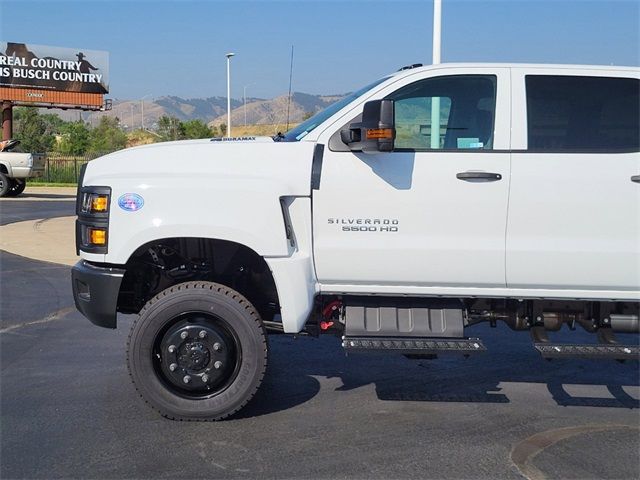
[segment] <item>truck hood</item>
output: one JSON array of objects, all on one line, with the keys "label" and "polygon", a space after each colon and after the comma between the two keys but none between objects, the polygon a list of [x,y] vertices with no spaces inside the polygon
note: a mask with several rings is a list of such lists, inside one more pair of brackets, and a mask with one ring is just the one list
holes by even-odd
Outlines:
[{"label": "truck hood", "polygon": [[[158,143],[122,150],[96,159],[88,163],[82,185],[99,185],[128,190],[143,189],[153,187],[154,183],[165,183],[169,177],[177,185],[188,185],[199,188],[225,181],[233,183],[242,182],[249,184],[264,183],[271,184],[270,188],[276,189],[279,196],[310,196],[311,165],[315,143],[309,142],[275,142],[269,137],[243,137],[227,139],[198,140]],[[268,187],[262,184],[261,189]]]}]

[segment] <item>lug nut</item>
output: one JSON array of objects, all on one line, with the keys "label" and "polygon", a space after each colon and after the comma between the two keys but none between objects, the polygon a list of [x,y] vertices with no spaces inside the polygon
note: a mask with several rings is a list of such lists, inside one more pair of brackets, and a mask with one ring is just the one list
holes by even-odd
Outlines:
[{"label": "lug nut", "polygon": [[214,368],[219,369],[221,368],[223,364],[222,363],[221,361],[216,361],[214,364]]},{"label": "lug nut", "polygon": [[207,334],[206,331],[202,330],[201,330],[198,335],[200,339],[201,338],[205,338]]},{"label": "lug nut", "polygon": [[175,345],[171,345],[168,347],[168,351],[171,353],[173,353],[174,352],[176,348]]},{"label": "lug nut", "polygon": [[188,375],[187,375],[183,377],[183,381],[186,385],[187,384],[191,381],[191,377]]},{"label": "lug nut", "polygon": [[178,365],[175,363],[173,363],[169,365],[169,368],[171,372],[175,371]]},{"label": "lug nut", "polygon": [[201,378],[202,380],[202,382],[207,383],[209,380],[209,376],[207,374],[203,374]]},{"label": "lug nut", "polygon": [[180,336],[182,339],[186,339],[188,335],[188,332],[187,331],[183,331],[180,335]]},{"label": "lug nut", "polygon": [[215,344],[214,342],[213,348],[215,351],[219,351],[221,348],[221,344],[217,342]]}]

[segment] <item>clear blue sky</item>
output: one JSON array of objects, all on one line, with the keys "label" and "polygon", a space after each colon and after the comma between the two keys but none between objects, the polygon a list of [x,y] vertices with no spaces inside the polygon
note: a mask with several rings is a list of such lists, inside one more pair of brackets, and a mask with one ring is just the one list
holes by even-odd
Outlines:
[{"label": "clear blue sky", "polygon": [[[407,63],[431,63],[433,5],[431,0],[411,1],[222,1],[60,1],[0,0],[0,40],[83,49],[105,50],[110,53],[110,97],[122,99],[169,95],[187,97],[226,96],[225,52],[236,52],[232,62],[232,97],[241,98],[245,84],[248,96],[273,97],[287,92],[291,44],[295,46],[293,89],[300,92],[330,94],[351,91]],[[619,0],[585,1],[443,0],[442,62],[475,61],[607,64],[637,66],[640,62],[640,2]]]}]

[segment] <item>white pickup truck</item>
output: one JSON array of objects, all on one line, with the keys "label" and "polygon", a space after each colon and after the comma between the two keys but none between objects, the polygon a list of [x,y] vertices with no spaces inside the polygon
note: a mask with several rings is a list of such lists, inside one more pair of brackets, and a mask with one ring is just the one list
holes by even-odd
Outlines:
[{"label": "white pickup truck", "polygon": [[20,142],[19,140],[5,140],[0,143],[0,197],[11,196],[16,196],[22,193],[26,187],[26,178],[39,177],[43,175],[45,168],[45,158],[44,154],[15,152],[11,150],[18,146]]},{"label": "white pickup truck", "polygon": [[[638,358],[638,343],[618,343],[615,332],[639,332],[640,280],[640,69],[623,67],[474,64],[446,64],[427,67],[412,65],[360,89],[288,132],[273,138],[218,139],[164,143],[124,150],[90,162],[82,173],[77,200],[76,242],[81,261],[71,270],[76,307],[96,325],[115,329],[117,312],[137,314],[128,341],[128,368],[140,396],[163,415],[172,419],[210,420],[225,418],[242,408],[258,390],[268,361],[267,332],[338,335],[347,351],[380,351],[426,357],[453,352],[467,354],[486,350],[480,338],[467,338],[466,328],[479,322],[506,322],[513,330],[529,330],[542,357]],[[546,332],[559,330],[564,324],[594,332],[592,344],[553,344]]]}]

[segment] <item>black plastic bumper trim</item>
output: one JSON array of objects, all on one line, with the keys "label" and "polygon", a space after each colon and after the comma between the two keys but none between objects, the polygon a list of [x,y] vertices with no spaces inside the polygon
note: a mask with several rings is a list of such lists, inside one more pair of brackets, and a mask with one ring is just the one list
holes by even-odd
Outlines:
[{"label": "black plastic bumper trim", "polygon": [[312,162],[311,183],[311,190],[319,190],[320,186],[323,159],[324,145],[320,144],[315,144]]},{"label": "black plastic bumper trim", "polygon": [[115,329],[117,325],[116,313],[117,301],[121,283],[125,273],[125,269],[95,265],[83,260],[77,263],[71,270],[73,295],[76,307],[82,314],[94,324],[102,327]]}]

